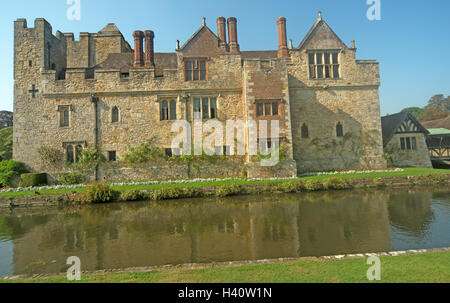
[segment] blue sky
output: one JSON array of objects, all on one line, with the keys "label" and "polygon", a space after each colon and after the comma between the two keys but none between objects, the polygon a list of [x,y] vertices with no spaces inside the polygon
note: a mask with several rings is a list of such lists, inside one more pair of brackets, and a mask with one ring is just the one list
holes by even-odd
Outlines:
[{"label": "blue sky", "polygon": [[369,21],[365,14],[370,7],[365,0],[291,0],[287,1],[265,0],[230,0],[224,1],[208,0],[171,1],[137,0],[120,1],[116,0],[81,0],[81,21],[71,21],[67,19],[66,14],[68,7],[67,0],[16,0],[2,2],[0,31],[1,43],[0,54],[2,66],[0,73],[0,110],[13,110],[13,21],[18,18],[26,18],[30,27],[34,25],[34,18],[45,17],[53,25],[53,31],[74,32],[77,40],[79,32],[96,32],[108,23],[115,22],[128,41],[132,44],[132,31],[138,29],[152,29],[155,33],[155,51],[160,52],[173,52],[177,38],[182,44],[201,26],[202,16],[206,17],[208,26],[216,33],[216,19],[220,16],[228,17],[233,16],[238,18],[238,32],[239,42],[242,50],[258,50],[277,49],[276,19],[282,15],[288,19],[288,38],[293,39],[295,47],[299,44],[317,18],[317,12],[321,10],[325,19],[347,45],[354,38],[358,49],[357,58],[362,59],[377,59],[381,65],[381,84],[380,93],[382,114],[393,113],[410,106],[424,106],[432,95],[440,93],[450,96],[450,19],[448,15],[450,8],[450,0],[381,0],[381,21]]}]

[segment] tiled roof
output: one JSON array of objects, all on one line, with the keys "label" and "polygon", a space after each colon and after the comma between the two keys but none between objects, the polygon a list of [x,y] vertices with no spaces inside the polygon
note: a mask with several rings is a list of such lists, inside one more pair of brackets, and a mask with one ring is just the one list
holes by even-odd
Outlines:
[{"label": "tiled roof", "polygon": [[[97,66],[96,68],[101,69],[119,69],[123,72],[127,72],[133,67],[134,59],[134,53],[118,53],[114,54],[109,54],[106,60]],[[177,57],[176,53],[155,53],[154,55],[155,65],[156,69],[160,70],[167,69],[177,69]]]},{"label": "tiled roof", "polygon": [[276,59],[278,56],[278,51],[274,51],[270,50],[268,51],[242,51],[241,53],[241,57],[244,59]]}]

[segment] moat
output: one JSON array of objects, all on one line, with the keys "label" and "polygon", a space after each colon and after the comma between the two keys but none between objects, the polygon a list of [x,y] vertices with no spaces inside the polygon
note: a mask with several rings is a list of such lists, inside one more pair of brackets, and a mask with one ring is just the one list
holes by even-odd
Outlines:
[{"label": "moat", "polygon": [[175,264],[269,259],[289,257],[316,256],[431,248],[450,247],[450,189],[430,189],[417,188],[411,189],[351,191],[236,197],[152,202],[124,203],[62,208],[0,210],[0,275],[52,273],[66,272],[66,259],[71,256],[77,256],[81,259],[83,271]]}]

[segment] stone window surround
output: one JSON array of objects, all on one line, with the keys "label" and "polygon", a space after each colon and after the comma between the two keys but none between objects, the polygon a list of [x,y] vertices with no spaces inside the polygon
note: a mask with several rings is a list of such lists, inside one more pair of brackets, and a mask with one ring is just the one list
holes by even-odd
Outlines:
[{"label": "stone window surround", "polygon": [[77,147],[80,146],[81,146],[83,150],[86,148],[87,148],[87,142],[85,141],[73,141],[71,142],[64,142],[62,145],[65,156],[65,159],[68,160],[67,157],[68,157],[67,152],[67,148],[70,146],[72,146],[73,150],[73,159],[75,163],[77,160]]},{"label": "stone window surround", "polygon": [[[179,105],[180,98],[179,96],[171,95],[165,95],[163,96],[159,96],[157,101],[159,109],[159,113],[160,119],[159,117],[160,122],[169,121],[174,121],[178,119]],[[168,119],[162,119],[162,106],[164,101],[168,102]],[[175,101],[176,104],[175,109],[175,115],[174,119],[172,119],[171,114],[171,101]]]},{"label": "stone window surround", "polygon": [[[111,123],[116,124],[121,122],[121,111],[119,107],[117,106],[112,106],[111,109]],[[117,121],[114,121],[114,111],[116,108],[118,112],[117,115]]]},{"label": "stone window surround", "polygon": [[[253,102],[253,107],[252,105],[255,120],[265,120],[269,121],[274,120],[280,120],[280,124],[281,123],[281,119],[284,115],[284,106],[286,103],[285,99],[279,98],[266,98],[262,99],[255,99]],[[273,115],[265,116],[267,115],[258,116],[257,109],[258,104],[262,104],[261,103],[265,104],[266,103],[277,103],[278,105],[278,115],[274,116]]]},{"label": "stone window surround", "polygon": [[[209,63],[210,59],[207,57],[185,57],[184,59],[183,57],[183,62],[182,66],[183,70],[183,78],[185,82],[197,82],[208,81],[209,77]],[[205,76],[205,80],[200,80],[201,76],[199,73],[199,80],[191,80],[187,80],[186,66],[186,62],[188,61],[204,61],[205,63],[205,72],[206,72]],[[200,67],[198,69],[200,74],[200,71],[201,73]]]},{"label": "stone window surround", "polygon": [[[407,137],[400,137],[399,142],[399,147],[401,151],[406,152],[416,151],[418,150],[417,145],[417,138],[414,136],[409,136]],[[409,144],[409,149],[408,147]]]},{"label": "stone window surround", "polygon": [[[271,118],[278,117],[282,116],[281,104],[283,104],[283,100],[279,98],[271,99],[272,98],[268,98],[266,99],[256,99],[254,103],[256,107],[256,116],[258,117]],[[262,115],[258,115],[258,105],[261,105],[259,104],[263,104],[263,113]],[[277,115],[273,115],[273,107],[275,104],[278,105],[278,111]],[[266,109],[266,104],[271,104],[270,112],[272,112],[268,115],[267,116]]]},{"label": "stone window surround", "polygon": [[[59,122],[58,124],[59,128],[69,128],[71,124],[72,120],[72,113],[74,110],[73,106],[71,105],[58,105],[57,110],[57,111],[59,114]],[[69,111],[69,118],[68,125],[64,125],[64,120],[63,122],[64,116],[64,111],[67,110]]]},{"label": "stone window surround", "polygon": [[[341,121],[337,121],[339,122],[336,122],[335,127],[335,136],[338,138],[343,138],[345,135],[345,129],[344,125]],[[340,131],[339,127],[341,127],[342,133],[340,133]]]},{"label": "stone window surround", "polygon": [[[191,112],[190,118],[191,118],[193,122],[195,117],[194,118],[195,113],[194,109],[195,105],[195,99],[200,99],[200,106],[202,114],[202,120],[212,120],[216,119],[219,120],[220,100],[221,95],[219,94],[199,94],[197,95],[191,95],[188,102],[188,107]],[[202,101],[205,97],[209,99],[208,106],[209,104],[209,117],[207,118],[203,118],[203,111]],[[210,118],[211,116],[211,105],[210,100],[212,99],[216,99],[216,109],[215,118]]]},{"label": "stone window surround", "polygon": [[[308,71],[308,78],[311,80],[342,80],[342,56],[343,50],[341,49],[309,49],[311,50],[306,50],[306,54],[307,58],[306,58],[308,66],[307,73]],[[338,69],[339,77],[334,78],[331,74],[333,74],[333,68],[330,71],[330,77],[328,78],[325,77],[325,73],[322,78],[318,78],[317,75],[317,66],[316,62],[312,65],[309,61],[309,55],[313,53],[315,55],[314,57],[316,61],[316,52],[317,53],[331,53],[329,54],[337,53],[338,55],[338,64],[333,64],[331,61],[330,64],[325,64],[325,62],[321,62],[323,66],[328,65],[332,65],[330,66],[337,65]],[[311,77],[311,74],[310,69],[314,64],[316,77]]]}]

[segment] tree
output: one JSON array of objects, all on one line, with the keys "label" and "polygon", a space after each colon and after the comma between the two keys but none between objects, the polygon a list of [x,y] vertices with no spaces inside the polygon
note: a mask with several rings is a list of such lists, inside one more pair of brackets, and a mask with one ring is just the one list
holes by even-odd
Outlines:
[{"label": "tree", "polygon": [[424,109],[420,115],[419,118],[420,121],[428,121],[442,119],[447,117],[450,113],[450,95],[445,98],[443,94],[437,94],[430,98],[428,105]]},{"label": "tree", "polygon": [[0,130],[0,161],[13,159],[12,158],[12,154],[13,136],[13,129],[12,127],[8,127]]},{"label": "tree", "polygon": [[419,107],[408,107],[410,108],[406,108],[401,111],[402,112],[408,112],[412,114],[417,120],[422,113],[423,111],[423,109]]}]

